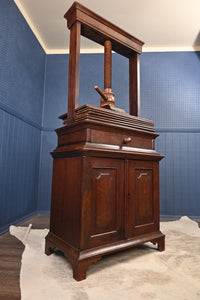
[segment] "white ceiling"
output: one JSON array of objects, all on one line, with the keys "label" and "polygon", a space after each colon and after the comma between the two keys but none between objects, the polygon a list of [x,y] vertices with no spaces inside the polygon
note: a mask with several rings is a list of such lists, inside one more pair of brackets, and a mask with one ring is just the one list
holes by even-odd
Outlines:
[{"label": "white ceiling", "polygon": [[[145,42],[144,50],[149,51],[176,49],[191,50],[200,50],[200,0],[80,0],[79,2],[88,8],[120,27],[134,36]],[[69,44],[69,31],[66,25],[66,20],[62,17],[72,4],[74,0],[14,0],[23,14],[44,49],[48,53],[63,53],[67,52]],[[83,38],[81,44],[82,51],[98,51],[102,47]]]}]

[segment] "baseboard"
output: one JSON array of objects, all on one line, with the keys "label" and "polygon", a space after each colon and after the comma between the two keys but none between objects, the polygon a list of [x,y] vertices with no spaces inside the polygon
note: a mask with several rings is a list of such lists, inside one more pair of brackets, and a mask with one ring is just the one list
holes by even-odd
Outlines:
[{"label": "baseboard", "polygon": [[39,215],[50,215],[50,210],[38,210],[37,213]]},{"label": "baseboard", "polygon": [[[180,219],[183,215],[160,215],[160,219],[161,221],[168,220],[176,220]],[[200,220],[200,216],[192,216],[188,215],[186,216],[193,220]]]},{"label": "baseboard", "polygon": [[[160,219],[161,221],[164,220],[176,220],[180,219],[183,215],[160,215]],[[38,210],[38,215],[50,215],[50,210]],[[200,220],[200,216],[192,216],[188,215],[190,216],[187,215],[190,219],[195,220]]]},{"label": "baseboard", "polygon": [[36,216],[38,213],[39,212],[35,211],[22,217],[16,220],[5,225],[1,227],[0,228],[0,235],[1,235],[9,231],[9,227],[12,225],[19,225],[24,222]]}]

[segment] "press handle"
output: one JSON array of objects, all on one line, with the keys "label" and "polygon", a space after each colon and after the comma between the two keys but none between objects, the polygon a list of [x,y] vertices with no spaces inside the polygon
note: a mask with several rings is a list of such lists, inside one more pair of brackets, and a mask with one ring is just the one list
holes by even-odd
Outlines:
[{"label": "press handle", "polygon": [[102,98],[106,101],[108,100],[108,98],[101,90],[98,86],[94,86],[94,89],[99,93]]}]

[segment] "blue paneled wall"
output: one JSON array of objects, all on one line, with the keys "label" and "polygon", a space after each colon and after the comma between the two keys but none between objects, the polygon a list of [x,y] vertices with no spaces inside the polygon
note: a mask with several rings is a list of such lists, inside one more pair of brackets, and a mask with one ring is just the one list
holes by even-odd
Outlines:
[{"label": "blue paneled wall", "polygon": [[[200,183],[200,177],[199,173],[200,165],[199,151],[200,145],[200,64],[199,53],[191,52],[176,52],[172,53],[142,53],[141,58],[141,116],[153,120],[157,131],[160,135],[156,145],[158,152],[166,156],[160,163],[160,187],[161,215],[176,216],[181,215],[200,216]],[[50,206],[51,182],[52,158],[45,154],[56,147],[56,135],[50,130],[62,126],[61,121],[56,117],[67,111],[67,79],[68,55],[48,55],[47,60],[45,90],[44,129],[46,128],[43,137],[42,159],[40,183],[39,208],[43,211],[48,210]],[[80,86],[80,105],[87,103],[99,106],[99,97],[93,89],[96,84],[103,88],[103,54],[81,54]],[[112,75],[113,83],[112,88],[116,95],[116,101],[117,105],[124,108],[128,111],[128,60],[116,54],[113,54],[113,70]]]},{"label": "blue paneled wall", "polygon": [[200,216],[200,175],[199,171],[200,167],[200,157],[199,153],[200,145],[200,61],[200,52],[176,52],[174,53],[143,53],[141,59],[141,102],[142,116],[153,119],[158,132],[160,136],[157,140],[157,150],[165,156],[160,165],[160,189],[161,211],[161,215],[181,215]]},{"label": "blue paneled wall", "polygon": [[161,153],[165,155],[165,159],[162,160],[160,164],[160,189],[161,211],[161,215],[177,215],[200,216],[200,176],[199,172],[200,166],[200,157],[199,153],[200,145],[200,130],[194,131],[183,132],[176,130],[173,132],[169,132],[160,132],[160,136],[157,143],[157,150]]},{"label": "blue paneled wall", "polygon": [[25,20],[12,0],[1,0],[0,3],[0,125],[0,219],[0,232],[6,230],[9,224],[20,220],[37,211],[38,189],[39,168],[41,129],[43,102],[45,54]]},{"label": "blue paneled wall", "polygon": [[181,128],[194,129],[192,128],[200,129],[200,120],[199,116],[200,112],[200,59],[196,52],[170,52],[166,53],[143,53],[141,56],[141,107],[143,116],[154,120],[156,128],[170,128],[174,129]]}]

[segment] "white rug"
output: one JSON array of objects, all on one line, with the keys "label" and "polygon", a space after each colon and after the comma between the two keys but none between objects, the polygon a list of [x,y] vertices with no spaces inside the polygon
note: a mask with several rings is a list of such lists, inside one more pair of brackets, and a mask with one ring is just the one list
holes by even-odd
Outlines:
[{"label": "white rug", "polygon": [[25,244],[25,249],[22,258],[22,264],[20,277],[20,281],[22,300],[52,300],[119,300],[145,300],[152,299],[165,300],[200,300],[200,230],[197,223],[184,216],[178,221],[161,223],[161,230],[166,236],[166,251],[162,252],[156,251],[151,243],[147,243],[151,248],[144,246],[134,248],[111,255],[103,257],[96,265],[92,265],[88,268],[87,275],[87,279],[77,283],[72,277],[72,270],[70,265],[60,252],[47,257],[44,253],[44,239],[49,230],[37,230],[24,227],[20,227],[10,226],[10,233],[15,236]]}]

